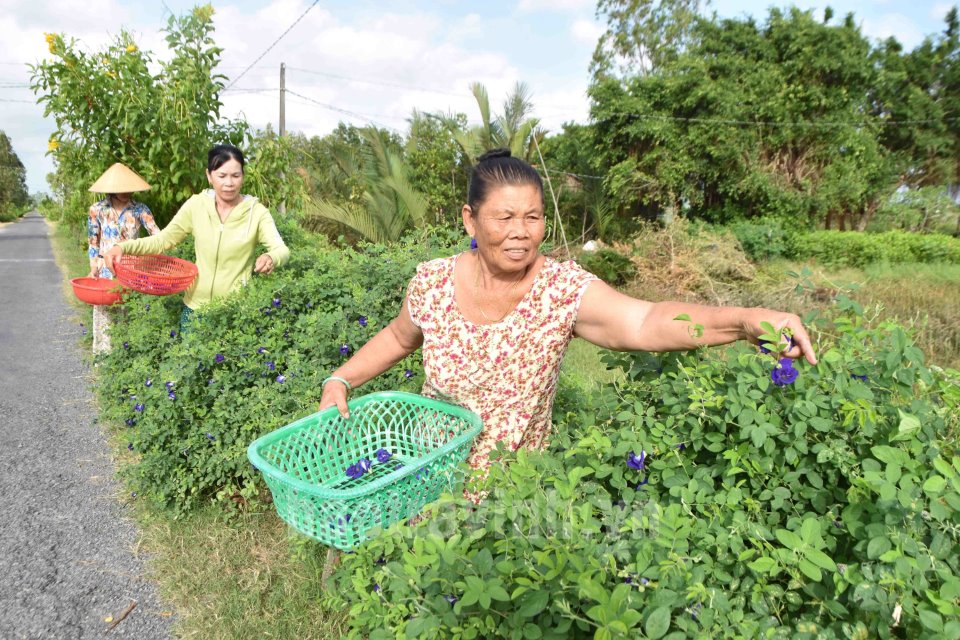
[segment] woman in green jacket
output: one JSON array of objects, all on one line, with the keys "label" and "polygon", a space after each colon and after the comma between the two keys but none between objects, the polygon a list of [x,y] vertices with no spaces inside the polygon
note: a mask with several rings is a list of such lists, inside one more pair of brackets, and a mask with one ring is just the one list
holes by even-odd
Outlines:
[{"label": "woman in green jacket", "polygon": [[[234,289],[246,283],[252,272],[266,274],[285,263],[289,257],[289,251],[278,232],[270,212],[255,197],[241,194],[245,163],[242,152],[232,145],[218,145],[209,150],[206,176],[212,188],[189,198],[171,221],[160,233],[152,237],[121,242],[104,254],[108,269],[113,269],[113,261],[124,254],[141,255],[165,253],[181,242],[190,234],[194,236],[198,277],[185,293],[182,326],[193,312],[211,300],[225,295]],[[268,250],[255,258],[258,245],[263,245]]]}]

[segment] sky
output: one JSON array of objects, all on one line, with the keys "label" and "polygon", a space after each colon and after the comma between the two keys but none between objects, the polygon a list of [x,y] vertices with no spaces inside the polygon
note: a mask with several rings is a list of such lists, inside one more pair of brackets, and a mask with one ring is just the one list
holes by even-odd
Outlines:
[{"label": "sky", "polygon": [[[536,115],[548,130],[557,132],[565,121],[587,122],[589,106],[586,93],[591,55],[604,26],[595,16],[595,0],[406,0],[282,0],[213,1],[216,43],[224,49],[219,69],[235,83],[222,94],[224,117],[244,117],[253,127],[278,126],[280,64],[286,64],[286,129],[312,135],[328,134],[340,121],[361,125],[372,123],[404,133],[412,110],[465,113],[472,123],[480,117],[468,85],[479,80],[487,87],[495,113],[518,80],[530,86]],[[105,48],[125,28],[140,46],[162,59],[169,57],[162,30],[171,14],[182,15],[200,2],[184,0],[0,0],[0,129],[6,132],[26,169],[30,192],[48,191],[45,175],[54,169],[46,144],[55,129],[30,89],[30,67],[49,55],[43,33],[56,32],[76,39],[91,53]],[[753,16],[762,22],[769,6],[795,5],[820,14],[829,3],[838,18],[852,11],[864,35],[877,40],[895,36],[909,50],[944,27],[943,18],[953,3],[930,0],[844,0],[784,3],[767,0],[714,0],[708,9],[723,17]]]}]

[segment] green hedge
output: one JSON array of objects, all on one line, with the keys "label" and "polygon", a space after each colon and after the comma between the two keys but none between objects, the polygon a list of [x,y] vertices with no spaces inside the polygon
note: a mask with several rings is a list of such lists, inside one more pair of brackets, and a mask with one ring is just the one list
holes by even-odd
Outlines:
[{"label": "green hedge", "polygon": [[[123,427],[133,457],[124,470],[138,495],[180,512],[217,497],[222,500],[248,498],[259,492],[259,475],[246,460],[246,448],[253,439],[316,410],[321,393],[321,381],[395,316],[417,262],[451,252],[449,233],[444,240],[415,237],[393,246],[367,245],[358,250],[316,246],[320,241],[287,222],[281,232],[291,246],[292,262],[268,277],[255,276],[248,285],[220,303],[210,305],[191,331],[182,336],[178,324],[183,297],[132,296],[112,333],[113,351],[102,360],[98,388],[104,418]],[[415,354],[364,387],[364,393],[388,388],[418,392],[422,379],[420,358]]]},{"label": "green hedge", "polygon": [[795,258],[813,258],[825,264],[861,267],[868,264],[879,262],[894,263],[917,262],[927,263],[938,262],[960,262],[960,239],[940,234],[921,234],[899,231],[893,231],[875,234],[857,232],[817,231],[794,238]]},{"label": "green hedge", "polygon": [[[510,464],[494,464],[485,486],[491,493],[479,506],[450,495],[416,527],[400,523],[344,558],[332,597],[349,608],[350,638],[674,638],[939,638],[960,636],[960,462],[957,452],[960,404],[957,371],[951,378],[930,369],[903,330],[891,324],[870,330],[861,325],[862,310],[845,300],[846,309],[831,323],[821,320],[821,362],[817,367],[801,364],[797,381],[779,388],[770,382],[774,361],[747,346],[660,357],[622,354],[609,357],[629,376],[626,385],[588,395],[566,391],[558,397],[558,427],[549,452],[505,454]],[[647,452],[643,470],[627,463],[642,451]]]}]

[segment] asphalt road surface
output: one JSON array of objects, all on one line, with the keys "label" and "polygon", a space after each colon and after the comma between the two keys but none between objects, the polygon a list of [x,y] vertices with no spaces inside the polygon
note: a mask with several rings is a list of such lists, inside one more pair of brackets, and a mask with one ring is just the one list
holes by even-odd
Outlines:
[{"label": "asphalt road surface", "polygon": [[[154,585],[146,578],[144,557],[137,553],[138,532],[121,500],[106,440],[97,423],[89,368],[79,340],[84,329],[64,298],[61,273],[54,262],[46,222],[36,212],[0,229],[0,639],[46,639],[127,638],[141,640],[170,637],[171,609],[160,602]],[[107,618],[117,619],[134,604],[125,618],[111,630]]]}]

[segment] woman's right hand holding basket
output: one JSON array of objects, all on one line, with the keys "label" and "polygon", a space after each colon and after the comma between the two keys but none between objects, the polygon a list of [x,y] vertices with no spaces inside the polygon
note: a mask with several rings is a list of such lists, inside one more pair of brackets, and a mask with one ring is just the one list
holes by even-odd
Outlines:
[{"label": "woman's right hand holding basket", "polygon": [[102,255],[105,261],[107,269],[115,273],[114,265],[114,261],[120,258],[123,254],[123,249],[118,243]]},{"label": "woman's right hand holding basket", "polygon": [[343,378],[336,376],[332,376],[324,380],[322,384],[323,391],[318,410],[323,410],[332,406],[337,406],[340,414],[343,418],[349,418],[349,410],[347,402],[348,393],[351,387],[349,383]]}]

